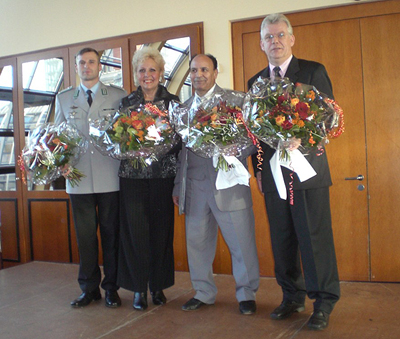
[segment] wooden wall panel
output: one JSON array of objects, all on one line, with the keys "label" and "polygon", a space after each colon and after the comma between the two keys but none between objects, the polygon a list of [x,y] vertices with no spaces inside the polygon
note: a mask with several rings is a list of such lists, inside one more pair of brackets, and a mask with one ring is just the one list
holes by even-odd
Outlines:
[{"label": "wooden wall panel", "polygon": [[3,261],[8,262],[20,262],[19,237],[18,226],[18,222],[17,199],[1,199],[0,202],[1,219],[0,220],[1,224],[0,229],[1,235],[2,255]]},{"label": "wooden wall panel", "polygon": [[70,249],[70,220],[69,215],[68,200],[38,200],[29,200],[30,225],[32,244],[32,256],[33,260],[39,260],[57,262],[71,262],[72,259]]},{"label": "wooden wall panel", "polygon": [[186,242],[185,223],[185,219],[184,215],[179,216],[177,207],[175,207],[175,214],[174,237],[174,250],[175,270],[180,271],[188,271],[188,265],[186,251]]}]

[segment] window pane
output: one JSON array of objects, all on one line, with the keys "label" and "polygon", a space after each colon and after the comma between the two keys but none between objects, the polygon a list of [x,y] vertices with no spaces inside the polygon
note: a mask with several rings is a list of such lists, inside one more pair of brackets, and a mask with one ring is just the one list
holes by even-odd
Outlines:
[{"label": "window pane", "polygon": [[63,60],[60,58],[51,58],[42,60],[23,63],[22,68],[23,72],[24,100],[24,115],[25,131],[31,130],[41,124],[48,122],[50,117],[51,111],[54,106],[55,97],[62,85],[63,79]]},{"label": "window pane", "polygon": [[163,47],[161,51],[162,52],[160,52],[166,62],[165,67],[165,77],[169,78],[176,67],[179,66],[178,63],[181,59],[180,58],[182,57],[182,53],[168,48]]},{"label": "window pane", "polygon": [[16,191],[15,174],[15,161],[13,117],[13,104],[12,100],[13,86],[13,70],[12,66],[6,66],[0,69],[0,171],[1,169],[0,178],[0,191]]},{"label": "window pane", "polygon": [[100,79],[103,83],[108,84],[112,84],[123,88],[122,69],[121,48],[115,48],[113,49],[109,49],[105,50],[101,56],[100,61],[102,65],[102,70],[100,73]]},{"label": "window pane", "polygon": [[[22,68],[23,73],[22,75],[24,90],[24,118],[25,134],[43,124],[53,121],[54,114],[55,98],[57,94],[63,87],[63,58],[50,58],[29,62],[23,63]],[[35,190],[51,189],[51,185],[41,186],[35,185],[28,179],[28,190]]]},{"label": "window pane", "polygon": [[50,92],[56,92],[63,75],[63,60],[58,58],[53,58],[51,59],[29,62],[23,64],[23,82],[24,90],[32,90]]},{"label": "window pane", "polygon": [[16,186],[15,173],[10,173],[12,174],[6,174],[0,175],[0,191],[14,191],[16,190]]},{"label": "window pane", "polygon": [[5,87],[12,88],[13,86],[12,67],[10,66],[6,66],[2,68],[0,72],[0,87]]}]

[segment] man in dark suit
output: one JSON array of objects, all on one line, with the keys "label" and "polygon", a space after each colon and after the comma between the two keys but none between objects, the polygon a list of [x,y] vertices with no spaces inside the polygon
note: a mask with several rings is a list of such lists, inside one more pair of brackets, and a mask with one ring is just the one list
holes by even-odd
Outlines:
[{"label": "man in dark suit", "polygon": [[[273,178],[269,161],[276,151],[264,143],[261,143],[264,153],[262,171],[257,170],[257,161],[253,158],[253,163],[259,188],[264,194],[270,228],[272,246],[275,263],[276,278],[283,291],[283,302],[271,314],[271,319],[283,319],[304,310],[305,295],[315,300],[313,313],[308,323],[309,329],[320,330],[328,326],[329,316],[340,296],[340,289],[332,231],[329,196],[329,187],[332,183],[326,153],[321,154],[311,153],[305,157],[318,174],[302,183],[295,173],[293,180],[289,177],[292,171],[281,166],[286,187],[293,181],[294,195],[294,204],[280,198]],[[270,14],[263,20],[261,27],[261,48],[268,57],[269,66],[258,73],[248,81],[249,89],[258,77],[288,77],[291,81],[312,85],[333,99],[332,86],[325,67],[321,63],[298,59],[291,54],[295,40],[292,27],[288,19],[283,14]],[[301,263],[304,271],[304,279],[302,274]]]},{"label": "man in dark suit", "polygon": [[[259,269],[255,237],[255,225],[250,187],[246,185],[237,184],[225,189],[216,189],[217,172],[213,164],[213,159],[200,157],[184,146],[179,156],[178,167],[173,194],[173,201],[177,206],[184,205],[186,229],[187,250],[190,274],[193,287],[196,292],[195,296],[182,306],[183,311],[193,311],[204,305],[214,304],[216,298],[217,290],[213,277],[212,265],[215,255],[219,227],[231,253],[233,273],[236,284],[236,296],[241,314],[249,315],[255,313],[256,309],[255,295],[259,285]],[[221,94],[226,92],[216,84],[217,71],[217,60],[211,55],[196,55],[190,62],[190,76],[196,93],[185,104],[189,106],[196,105],[199,100],[212,98],[216,94]],[[237,157],[246,168],[246,158],[256,150],[252,146],[245,150]]]},{"label": "man in dark suit", "polygon": [[[67,193],[70,195],[80,258],[80,263],[78,280],[82,293],[79,297],[71,302],[71,307],[81,307],[86,306],[94,300],[101,299],[99,284],[105,291],[105,306],[115,308],[122,304],[117,292],[118,288],[116,284],[119,232],[119,180],[118,175],[119,161],[103,155],[95,149],[94,145],[90,141],[88,150],[81,158],[76,167],[86,176],[73,188],[67,180]],[[76,71],[82,83],[76,88],[71,87],[59,93],[56,98],[55,124],[59,124],[65,121],[75,125],[89,141],[89,124],[91,120],[99,119],[118,110],[121,99],[127,95],[123,89],[113,86],[107,86],[98,80],[101,69],[100,57],[97,51],[91,48],[83,48],[76,56]],[[98,242],[97,231],[99,225],[103,255],[104,278],[101,282],[101,273],[98,263]]]}]

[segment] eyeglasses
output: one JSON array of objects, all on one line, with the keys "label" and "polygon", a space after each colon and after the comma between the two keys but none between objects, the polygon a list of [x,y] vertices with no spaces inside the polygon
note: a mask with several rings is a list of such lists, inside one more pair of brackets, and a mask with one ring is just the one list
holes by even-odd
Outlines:
[{"label": "eyeglasses", "polygon": [[269,42],[273,41],[275,37],[279,40],[281,40],[285,38],[288,34],[287,34],[283,32],[280,33],[276,35],[270,34],[265,36],[264,39],[265,41]]}]

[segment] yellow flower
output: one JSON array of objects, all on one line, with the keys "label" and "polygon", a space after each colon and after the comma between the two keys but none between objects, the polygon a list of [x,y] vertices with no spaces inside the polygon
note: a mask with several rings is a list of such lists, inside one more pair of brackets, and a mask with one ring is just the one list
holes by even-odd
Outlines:
[{"label": "yellow flower", "polygon": [[297,98],[292,98],[291,101],[291,106],[295,107],[296,105],[300,100]]},{"label": "yellow flower", "polygon": [[275,119],[277,125],[280,126],[281,126],[284,121],[286,120],[284,116],[282,115],[278,115]]}]

